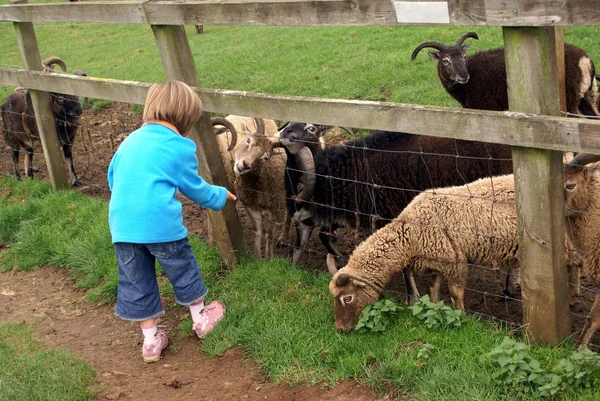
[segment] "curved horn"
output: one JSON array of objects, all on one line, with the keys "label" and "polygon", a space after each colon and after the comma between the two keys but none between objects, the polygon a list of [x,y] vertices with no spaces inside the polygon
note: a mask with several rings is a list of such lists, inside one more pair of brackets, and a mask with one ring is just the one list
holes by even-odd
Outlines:
[{"label": "curved horn", "polygon": [[473,38],[477,40],[479,39],[477,34],[474,32],[467,32],[459,37],[456,42],[456,46],[460,47],[467,38]]},{"label": "curved horn", "polygon": [[312,197],[316,180],[316,176],[314,160],[312,153],[308,147],[305,146],[296,153],[296,162],[299,168],[302,172],[302,188],[300,192],[296,197],[297,200],[304,201],[309,201]]},{"label": "curved horn", "polygon": [[354,136],[355,135],[352,129],[348,127],[341,127],[343,130],[347,131],[350,135]]},{"label": "curved horn", "polygon": [[53,69],[53,65],[55,64],[60,66],[62,71],[66,73],[67,71],[66,65],[63,60],[56,56],[51,56],[42,61],[42,64],[44,71],[52,71]]},{"label": "curved horn", "polygon": [[[212,126],[221,125],[227,128],[231,133],[232,134],[231,143],[227,150],[228,151],[230,151],[234,149],[237,143],[237,132],[233,124],[228,120],[222,117],[212,117],[211,120]],[[221,135],[222,132],[217,133]]]},{"label": "curved horn", "polygon": [[411,60],[414,60],[419,52],[424,48],[430,47],[440,51],[442,51],[446,50],[448,46],[440,42],[436,41],[428,41],[423,43],[422,43],[416,47],[411,56]]},{"label": "curved horn", "polygon": [[578,170],[582,169],[585,165],[596,162],[600,161],[600,155],[597,155],[585,153],[580,153],[573,158],[567,165],[567,167],[574,168]]},{"label": "curved horn", "polygon": [[265,128],[264,119],[260,118],[254,118],[254,121],[256,125],[256,130],[257,128],[256,134],[260,136],[264,136],[265,134]]},{"label": "curved horn", "polygon": [[336,264],[334,255],[333,255],[329,253],[327,255],[326,261],[328,270],[332,277],[333,276],[337,273],[338,269]]}]

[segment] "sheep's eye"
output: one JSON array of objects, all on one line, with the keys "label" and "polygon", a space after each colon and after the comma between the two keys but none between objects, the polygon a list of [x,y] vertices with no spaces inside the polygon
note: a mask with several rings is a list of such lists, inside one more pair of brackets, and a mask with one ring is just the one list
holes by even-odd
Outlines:
[{"label": "sheep's eye", "polygon": [[316,127],[311,125],[312,126],[308,126],[307,129],[308,132],[313,133],[316,131]]},{"label": "sheep's eye", "polygon": [[575,189],[576,185],[575,183],[571,183],[566,185],[566,189],[570,191],[574,189]]},{"label": "sheep's eye", "polygon": [[245,143],[249,145],[251,143],[251,139],[249,138],[248,137],[245,141]]},{"label": "sheep's eye", "polygon": [[348,295],[343,298],[343,300],[345,304],[349,304],[349,303],[353,302],[354,297],[352,295]]},{"label": "sheep's eye", "polygon": [[444,59],[443,58],[442,63],[447,66],[450,65],[450,61],[446,59]]}]

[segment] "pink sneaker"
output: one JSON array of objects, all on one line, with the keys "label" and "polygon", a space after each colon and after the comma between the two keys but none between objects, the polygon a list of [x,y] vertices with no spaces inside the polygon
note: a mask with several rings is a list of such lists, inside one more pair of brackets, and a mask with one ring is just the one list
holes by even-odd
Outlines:
[{"label": "pink sneaker", "polygon": [[142,352],[143,360],[147,363],[156,362],[160,360],[162,351],[168,344],[168,339],[164,331],[157,331],[155,336],[155,340],[149,345],[145,344],[143,345]]},{"label": "pink sneaker", "polygon": [[215,325],[224,317],[225,311],[225,305],[221,302],[216,300],[208,304],[201,313],[201,320],[193,325],[193,329],[199,338],[203,338],[207,334],[214,329]]}]

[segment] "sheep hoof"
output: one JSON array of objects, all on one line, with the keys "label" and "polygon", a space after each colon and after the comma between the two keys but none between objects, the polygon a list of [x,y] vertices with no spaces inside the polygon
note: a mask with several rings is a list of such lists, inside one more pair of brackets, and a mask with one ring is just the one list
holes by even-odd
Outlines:
[{"label": "sheep hoof", "polygon": [[72,184],[73,187],[79,187],[81,186],[81,182],[77,179],[78,180],[75,180]]}]

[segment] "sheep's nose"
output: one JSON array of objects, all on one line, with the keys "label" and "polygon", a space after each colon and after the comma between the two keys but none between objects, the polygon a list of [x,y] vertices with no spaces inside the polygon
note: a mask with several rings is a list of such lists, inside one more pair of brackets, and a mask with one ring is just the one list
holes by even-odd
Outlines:
[{"label": "sheep's nose", "polygon": [[458,76],[458,80],[456,80],[460,83],[467,83],[470,77],[470,76],[467,71],[463,73],[459,73]]},{"label": "sheep's nose", "polygon": [[237,169],[240,173],[245,171],[249,169],[249,168],[245,161],[241,160],[243,161],[238,162],[237,165]]}]

